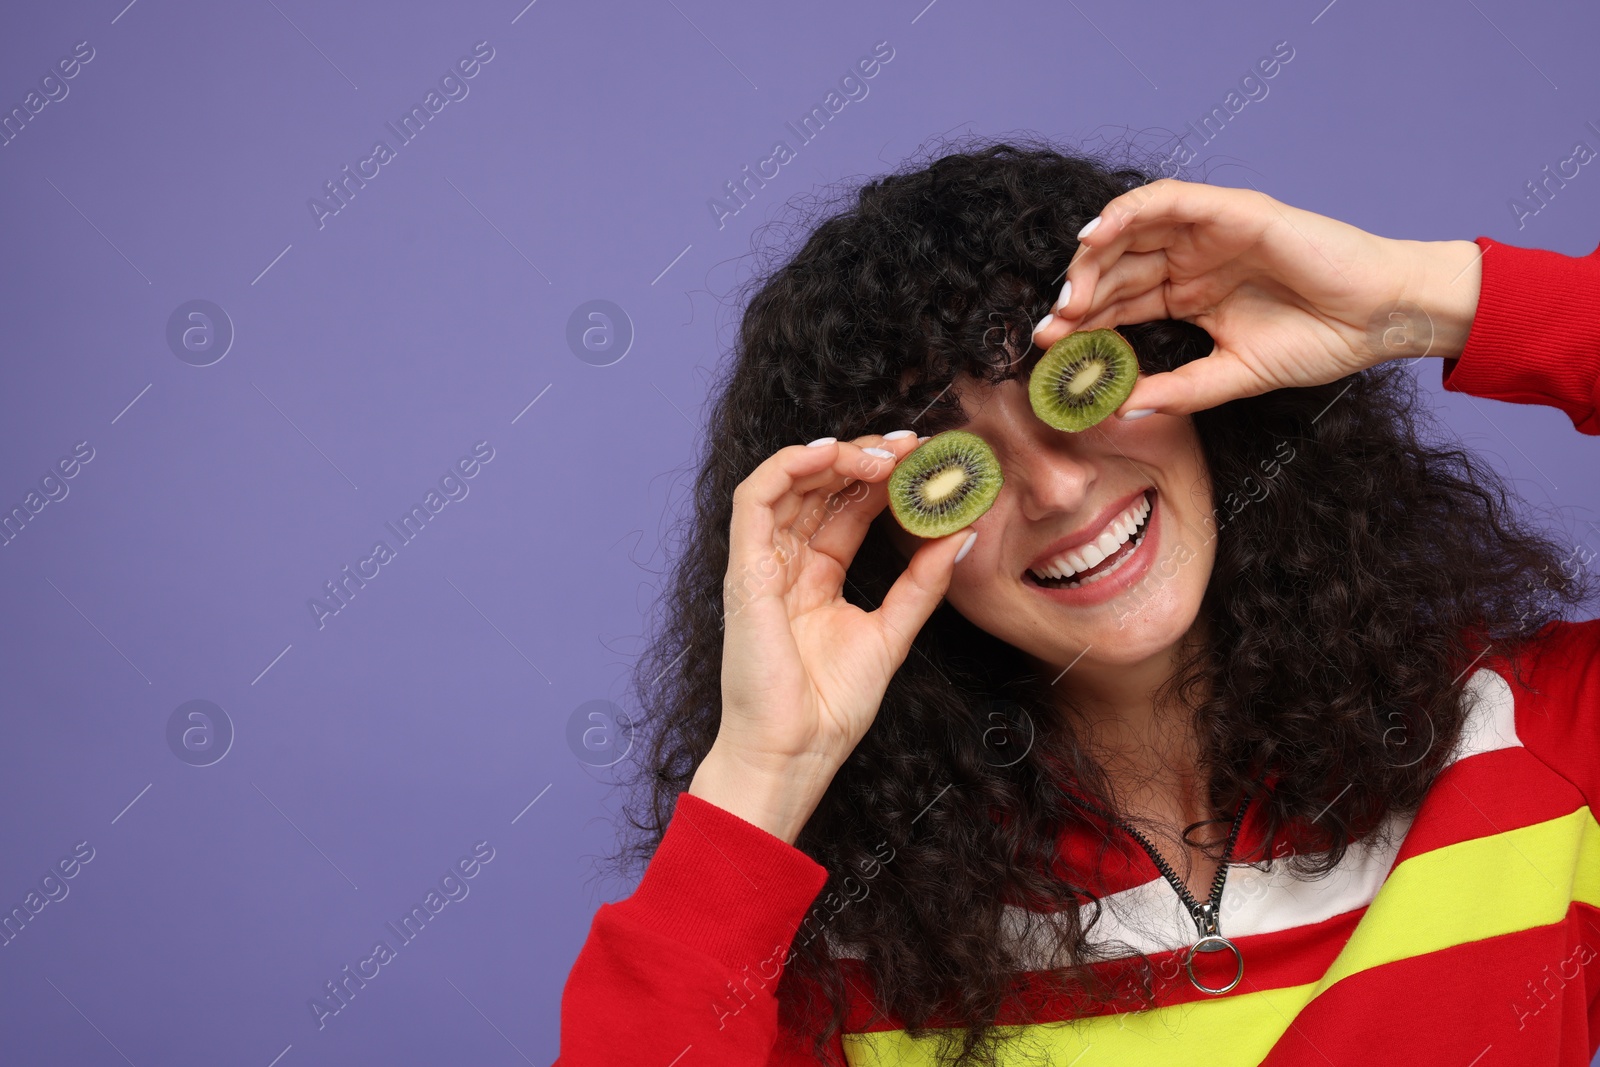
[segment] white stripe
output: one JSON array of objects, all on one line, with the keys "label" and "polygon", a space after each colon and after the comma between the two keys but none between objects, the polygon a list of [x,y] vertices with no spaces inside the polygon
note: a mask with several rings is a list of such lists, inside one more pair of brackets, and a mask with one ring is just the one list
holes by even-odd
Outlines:
[{"label": "white stripe", "polygon": [[1513,747],[1523,747],[1515,728],[1515,702],[1509,684],[1497,673],[1487,668],[1480,668],[1466,682],[1464,700],[1470,707],[1461,738],[1451,762],[1484,752]]}]

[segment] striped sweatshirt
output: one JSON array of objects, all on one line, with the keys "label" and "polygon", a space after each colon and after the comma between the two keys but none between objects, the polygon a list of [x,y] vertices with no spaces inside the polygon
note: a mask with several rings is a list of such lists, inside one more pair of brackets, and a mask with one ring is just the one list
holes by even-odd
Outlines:
[{"label": "striped sweatshirt", "polygon": [[[1467,669],[1467,725],[1417,813],[1352,846],[1337,869],[1321,879],[1297,880],[1280,861],[1231,867],[1221,905],[1221,928],[1245,959],[1243,979],[1224,996],[1200,993],[1181,971],[1196,927],[1171,886],[1140,849],[1095,876],[1105,886],[1104,913],[1089,934],[1147,954],[1156,971],[1155,1008],[1076,1017],[1044,997],[1019,996],[1002,1060],[1088,1067],[1184,1064],[1332,1067],[1379,1062],[1418,1067],[1587,1066],[1600,1040],[1600,621],[1551,622],[1522,655],[1522,685],[1491,649]],[[630,897],[600,906],[563,989],[558,1067],[640,1064],[655,1067],[801,1067],[815,1062],[804,1039],[779,1026],[776,991],[785,957],[807,917],[823,921],[849,902],[820,895],[828,873],[805,853],[718,807],[684,792],[642,879]],[[1443,388],[1481,397],[1560,408],[1583,435],[1600,435],[1600,248],[1581,258],[1480,238],[1483,289],[1462,355],[1443,363]],[[932,1065],[932,1048],[871,1008],[867,970],[841,949],[841,965],[861,997],[829,1057],[834,1064]],[[1236,856],[1274,855],[1258,821],[1246,815]],[[1201,979],[1218,986],[1232,976],[1231,953],[1196,955]],[[1063,857],[1098,855],[1089,842],[1062,841]]]}]

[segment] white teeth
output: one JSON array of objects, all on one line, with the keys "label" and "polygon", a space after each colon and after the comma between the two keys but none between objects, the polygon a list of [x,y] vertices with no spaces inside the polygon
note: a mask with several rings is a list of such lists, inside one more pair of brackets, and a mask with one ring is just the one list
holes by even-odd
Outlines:
[{"label": "white teeth", "polygon": [[[1096,540],[1058,557],[1042,568],[1036,568],[1031,571],[1037,577],[1063,579],[1096,566],[1115,553],[1119,547],[1138,535],[1151,510],[1151,506],[1147,497],[1141,496],[1129,509],[1114,519]],[[1069,587],[1091,583],[1115,571],[1126,560],[1126,556],[1106,571],[1073,583]]]},{"label": "white teeth", "polygon": [[1079,584],[1091,584],[1104,578],[1114,573],[1124,565],[1129,557],[1125,556],[1104,571],[1084,578]]}]

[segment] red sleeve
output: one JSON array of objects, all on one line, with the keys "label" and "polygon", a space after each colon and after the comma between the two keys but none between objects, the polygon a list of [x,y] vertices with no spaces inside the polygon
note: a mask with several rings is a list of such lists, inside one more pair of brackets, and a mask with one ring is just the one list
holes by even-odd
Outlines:
[{"label": "red sleeve", "polygon": [[1580,258],[1546,250],[1517,247],[1480,235],[1482,285],[1477,309],[1461,356],[1443,361],[1442,385],[1447,390],[1516,403],[1545,404],[1563,409],[1580,432],[1600,435],[1600,247]]},{"label": "red sleeve", "polygon": [[[1513,685],[1517,703],[1516,730],[1526,749],[1580,790],[1592,810],[1600,814],[1600,618],[1580,622],[1558,621],[1551,623],[1528,652],[1522,674],[1529,688],[1519,689]],[[1509,671],[1500,673],[1510,681]]]},{"label": "red sleeve", "polygon": [[558,1067],[611,1067],[622,1062],[664,1066],[714,1063],[731,1067],[795,1067],[816,1062],[798,1040],[779,1028],[776,989],[793,938],[828,876],[825,868],[791,845],[719,807],[687,793],[681,793],[663,838],[632,896],[600,906],[567,979],[562,996]]}]

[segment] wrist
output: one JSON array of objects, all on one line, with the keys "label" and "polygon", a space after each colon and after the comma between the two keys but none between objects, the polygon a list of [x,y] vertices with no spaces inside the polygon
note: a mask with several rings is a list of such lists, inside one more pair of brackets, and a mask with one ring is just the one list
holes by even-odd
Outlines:
[{"label": "wrist", "polygon": [[833,770],[822,767],[819,762],[800,759],[777,766],[760,765],[715,744],[696,770],[687,792],[730,813],[792,845],[815,809],[832,778]]},{"label": "wrist", "polygon": [[1476,315],[1482,280],[1482,251],[1475,242],[1464,240],[1431,241],[1405,241],[1410,261],[1407,282],[1401,293],[1401,309],[1416,317],[1414,351],[1397,351],[1400,356],[1432,356],[1447,359],[1459,357],[1463,351]]}]

